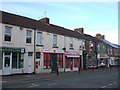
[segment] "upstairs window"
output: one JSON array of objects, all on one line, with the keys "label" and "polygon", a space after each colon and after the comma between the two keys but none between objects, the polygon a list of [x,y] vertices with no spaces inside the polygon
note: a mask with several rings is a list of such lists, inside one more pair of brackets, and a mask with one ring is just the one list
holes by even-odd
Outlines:
[{"label": "upstairs window", "polygon": [[81,39],[79,42],[80,46],[79,44],[79,50],[83,49],[83,41]]},{"label": "upstairs window", "polygon": [[27,29],[26,36],[26,43],[32,43],[32,31],[28,30]]},{"label": "upstairs window", "polygon": [[6,26],[5,28],[4,41],[12,42],[11,41],[11,35],[12,27],[10,27]]},{"label": "upstairs window", "polygon": [[53,47],[57,47],[57,35],[53,35]]},{"label": "upstairs window", "polygon": [[38,45],[42,45],[42,33],[41,32],[37,32],[37,37],[36,44]]},{"label": "upstairs window", "polygon": [[70,38],[70,48],[73,48],[73,38]]}]

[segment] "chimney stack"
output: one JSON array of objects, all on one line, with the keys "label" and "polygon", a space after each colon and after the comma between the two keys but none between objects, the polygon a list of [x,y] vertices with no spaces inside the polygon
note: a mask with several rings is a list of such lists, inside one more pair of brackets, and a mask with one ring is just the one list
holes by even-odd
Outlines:
[{"label": "chimney stack", "polygon": [[49,18],[45,17],[46,18],[42,18],[38,21],[40,21],[44,23],[49,24]]},{"label": "chimney stack", "polygon": [[73,30],[82,34],[84,34],[84,28],[76,28]]},{"label": "chimney stack", "polygon": [[102,35],[98,33],[98,35],[97,33],[95,37],[99,39],[105,39],[105,35]]}]

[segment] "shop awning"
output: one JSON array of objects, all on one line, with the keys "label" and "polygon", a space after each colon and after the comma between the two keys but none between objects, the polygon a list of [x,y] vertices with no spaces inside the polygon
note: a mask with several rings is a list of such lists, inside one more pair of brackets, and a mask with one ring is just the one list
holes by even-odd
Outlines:
[{"label": "shop awning", "polygon": [[67,55],[67,57],[76,57],[76,58],[81,56],[77,55]]}]

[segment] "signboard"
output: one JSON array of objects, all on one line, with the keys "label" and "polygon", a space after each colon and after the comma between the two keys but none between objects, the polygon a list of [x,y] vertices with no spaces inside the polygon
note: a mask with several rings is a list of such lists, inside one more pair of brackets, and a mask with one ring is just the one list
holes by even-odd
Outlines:
[{"label": "signboard", "polygon": [[36,48],[36,52],[40,52],[42,50],[40,48]]},{"label": "signboard", "polygon": [[43,53],[49,53],[58,54],[56,53],[60,54],[58,53],[64,54],[64,50],[60,50],[48,49],[43,49]]},{"label": "signboard", "polygon": [[98,54],[98,58],[108,58],[107,54]]},{"label": "signboard", "polygon": [[66,54],[64,55],[80,55],[80,53],[72,51],[68,51],[64,53]]},{"label": "signboard", "polygon": [[0,47],[0,51],[5,52],[14,52],[25,53],[25,49],[23,48],[14,48],[6,47],[2,47],[1,49]]}]

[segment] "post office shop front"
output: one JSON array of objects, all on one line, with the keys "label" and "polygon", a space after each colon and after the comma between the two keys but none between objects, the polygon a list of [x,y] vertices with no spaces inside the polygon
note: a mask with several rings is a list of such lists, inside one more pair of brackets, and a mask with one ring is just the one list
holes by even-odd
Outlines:
[{"label": "post office shop front", "polygon": [[3,48],[0,48],[1,53],[2,51],[2,60],[0,62],[0,68],[2,71],[2,75],[8,75],[12,74],[23,73],[24,63],[24,57],[25,49],[23,48],[14,48],[6,47],[1,47]]}]

